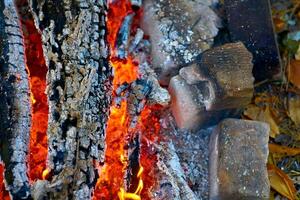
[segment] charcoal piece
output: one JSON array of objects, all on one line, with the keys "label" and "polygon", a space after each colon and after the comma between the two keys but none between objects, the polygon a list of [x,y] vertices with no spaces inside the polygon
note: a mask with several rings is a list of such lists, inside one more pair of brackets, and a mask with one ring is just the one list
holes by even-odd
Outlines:
[{"label": "charcoal piece", "polygon": [[253,66],[252,61],[252,55],[245,47],[240,41],[235,43],[229,43],[222,46],[210,49],[203,53],[202,58],[199,64],[200,73],[204,80],[208,80],[211,84],[213,89],[213,94],[210,95],[214,96],[211,102],[207,103],[206,109],[211,111],[229,109],[243,107],[249,104],[253,95],[254,85],[253,86],[254,79],[252,73]]},{"label": "charcoal piece", "polygon": [[142,5],[142,0],[129,0],[131,1],[131,5],[135,7],[140,8]]},{"label": "charcoal piece", "polygon": [[134,193],[136,190],[138,186],[139,181],[138,174],[140,167],[140,144],[141,146],[140,139],[140,135],[138,132],[136,135],[131,138],[127,145],[126,153],[128,158],[128,163],[126,167],[125,176],[125,189],[127,192]]},{"label": "charcoal piece", "polygon": [[30,117],[31,110],[30,106],[29,87],[24,57],[24,50],[22,34],[16,8],[12,0],[0,0],[0,146],[0,156],[5,165],[5,177],[7,188],[13,199],[26,199],[30,198],[30,192],[29,183],[27,175],[27,156],[29,143]]},{"label": "charcoal piece", "polygon": [[232,41],[242,41],[248,49],[253,55],[254,68],[253,71],[256,81],[260,81],[271,78],[276,75],[280,74],[280,56],[275,36],[271,14],[270,4],[269,0],[225,0],[224,2],[227,15],[228,22],[228,26],[230,34]]},{"label": "charcoal piece", "polygon": [[129,53],[131,53],[136,50],[136,49],[138,45],[141,41],[143,39],[144,33],[141,29],[138,28],[134,38],[133,39],[130,44],[129,49]]},{"label": "charcoal piece", "polygon": [[121,59],[125,59],[127,57],[128,53],[129,38],[130,34],[131,26],[133,20],[134,14],[128,14],[124,19],[120,28],[118,32],[116,44],[116,56]]}]

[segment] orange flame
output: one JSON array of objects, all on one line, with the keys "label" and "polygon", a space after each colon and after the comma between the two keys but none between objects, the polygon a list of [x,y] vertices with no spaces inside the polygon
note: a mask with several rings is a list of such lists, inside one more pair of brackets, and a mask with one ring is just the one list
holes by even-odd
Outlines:
[{"label": "orange flame", "polygon": [[[96,200],[103,199],[108,200],[112,199],[129,200],[129,199],[136,200],[146,199],[150,199],[148,197],[147,191],[143,193],[143,188],[145,188],[145,183],[147,183],[146,189],[150,189],[153,184],[153,178],[150,174],[151,168],[156,160],[155,153],[148,155],[149,150],[149,146],[147,146],[147,141],[143,139],[141,160],[139,171],[136,175],[139,181],[137,187],[133,193],[125,191],[124,186],[124,172],[126,168],[128,160],[127,155],[125,155],[125,138],[128,134],[130,119],[127,112],[127,102],[125,99],[121,104],[120,108],[116,108],[113,104],[110,110],[110,114],[107,125],[106,134],[105,164],[98,167],[99,175],[95,190],[93,199]],[[110,62],[114,70],[113,89],[116,90],[121,85],[125,83],[130,83],[134,81],[138,78],[138,63],[133,62],[133,58],[129,56],[125,61],[114,57],[114,51],[118,32],[123,20],[128,14],[133,12],[131,5],[129,0],[115,0],[109,3],[108,18],[107,22],[108,34],[107,39],[110,45],[111,55]],[[146,109],[142,114],[141,118],[139,123],[152,123],[153,119],[148,122],[144,119],[151,116],[151,109]],[[139,125],[140,129],[150,134],[151,136],[153,128],[149,129],[153,124],[151,126]],[[155,133],[157,133],[157,123],[155,123]],[[141,13],[136,13],[137,19]],[[151,164],[144,168],[145,164]],[[145,175],[146,182],[143,180]],[[148,174],[144,174],[145,171]]]},{"label": "orange flame", "polygon": [[0,199],[3,200],[10,200],[10,197],[8,192],[5,187],[4,180],[4,165],[0,163]]},{"label": "orange flame", "polygon": [[29,168],[29,178],[31,182],[37,179],[43,179],[43,172],[46,168],[46,162],[48,150],[47,139],[47,135],[46,135],[48,123],[48,106],[47,97],[45,93],[46,87],[46,75],[48,70],[44,59],[41,40],[41,37],[34,24],[34,20],[31,18],[25,18],[21,20],[23,31],[24,38],[25,56],[27,71],[28,71],[30,91],[31,107],[31,112],[32,116],[31,123],[30,135],[29,154],[28,158]]}]

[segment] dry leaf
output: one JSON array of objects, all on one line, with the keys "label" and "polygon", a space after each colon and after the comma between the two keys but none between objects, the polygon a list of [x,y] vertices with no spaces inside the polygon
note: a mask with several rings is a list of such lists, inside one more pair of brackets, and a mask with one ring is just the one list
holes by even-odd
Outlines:
[{"label": "dry leaf", "polygon": [[[294,97],[295,98],[290,98],[288,102],[288,114],[289,116],[296,125],[300,125],[300,98]],[[300,80],[300,77],[299,78]]]},{"label": "dry leaf", "polygon": [[298,48],[298,49],[295,55],[295,59],[299,61],[300,59],[300,44]]},{"label": "dry leaf", "polygon": [[265,109],[263,109],[252,104],[245,109],[244,114],[247,117],[251,119],[268,123],[270,126],[270,137],[275,138],[280,132],[279,133],[279,128],[276,122],[269,106],[266,106]]},{"label": "dry leaf", "polygon": [[269,144],[269,149],[270,153],[273,153],[284,154],[288,156],[294,156],[300,154],[300,148],[292,148],[288,147],[275,144]]},{"label": "dry leaf", "polygon": [[300,88],[300,60],[291,60],[290,64],[288,68],[288,80],[297,87]]},{"label": "dry leaf", "polygon": [[287,175],[281,170],[275,166],[270,164],[267,165],[268,169],[268,173],[271,187],[276,191],[282,195],[290,200],[296,200],[296,195],[297,191],[293,183],[289,177],[288,175]]},{"label": "dry leaf", "polygon": [[285,21],[279,18],[275,18],[273,19],[276,32],[279,33],[285,30],[287,26]]}]

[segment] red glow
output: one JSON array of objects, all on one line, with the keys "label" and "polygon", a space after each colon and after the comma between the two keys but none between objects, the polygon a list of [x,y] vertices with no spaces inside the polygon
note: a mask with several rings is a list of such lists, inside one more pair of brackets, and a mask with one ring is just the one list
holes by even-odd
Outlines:
[{"label": "red glow", "polygon": [[[105,165],[99,167],[99,177],[94,194],[94,200],[115,200],[120,198],[125,200],[130,199],[149,199],[147,191],[149,190],[154,183],[153,175],[151,169],[156,161],[156,157],[155,152],[152,151],[147,138],[150,135],[155,135],[159,130],[159,125],[158,118],[153,117],[152,109],[148,108],[143,111],[137,128],[142,129],[141,161],[140,159],[141,168],[139,176],[140,180],[137,190],[142,192],[132,193],[127,193],[124,190],[124,172],[126,164],[126,157],[124,147],[126,142],[125,138],[128,134],[129,124],[130,119],[127,113],[127,101],[122,101],[120,109],[113,106],[111,108],[111,112],[108,121],[106,133]],[[111,49],[111,57],[110,61],[114,71],[113,89],[116,90],[122,83],[130,83],[134,81],[138,78],[138,63],[134,63],[132,58],[129,56],[125,61],[114,57],[114,51],[116,42],[116,38],[123,19],[130,13],[134,12],[130,4],[129,0],[115,0],[109,4],[108,17],[107,23],[108,31],[107,39]],[[136,13],[135,20],[133,24],[133,32],[137,25],[137,21],[142,13]]]},{"label": "red glow", "polygon": [[7,190],[6,192],[4,181],[4,167],[1,163],[0,165],[0,199],[3,200],[10,200],[9,194]]},{"label": "red glow", "polygon": [[47,97],[45,93],[46,87],[46,80],[47,68],[44,60],[41,40],[41,36],[36,29],[32,18],[25,18],[20,22],[22,23],[24,40],[26,63],[29,76],[30,90],[32,109],[31,114],[32,114],[30,134],[30,141],[28,162],[29,164],[29,178],[31,182],[37,179],[42,179],[43,172],[46,168],[46,162],[48,149],[47,144],[47,134],[46,136],[48,121],[48,106]]},{"label": "red glow", "polygon": [[141,164],[144,168],[144,171],[142,175],[142,178],[145,184],[141,194],[143,200],[150,200],[149,193],[150,189],[154,186],[156,182],[155,175],[153,171],[153,167],[154,167],[157,160],[156,152],[152,145],[153,142],[159,142],[159,134],[160,128],[159,117],[161,109],[160,110],[160,107],[153,106],[155,107],[149,107],[145,108],[141,114],[141,129],[143,134],[142,138],[141,151],[141,155],[140,160]]}]

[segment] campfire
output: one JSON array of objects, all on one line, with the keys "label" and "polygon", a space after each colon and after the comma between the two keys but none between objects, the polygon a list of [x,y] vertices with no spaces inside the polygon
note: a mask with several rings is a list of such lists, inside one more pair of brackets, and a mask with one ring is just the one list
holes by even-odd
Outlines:
[{"label": "campfire", "polygon": [[1,147],[0,158],[0,199],[36,199],[151,200],[245,199],[268,199],[270,195],[270,184],[267,165],[269,136],[272,129],[268,120],[257,120],[249,113],[248,106],[253,104],[253,97],[256,92],[255,84],[280,76],[281,61],[272,21],[269,0],[260,0],[260,14],[252,18],[248,16],[254,8],[250,1],[230,0],[220,1],[186,0],[102,0],[70,1],[0,0],[0,107],[1,111],[0,120]]}]

